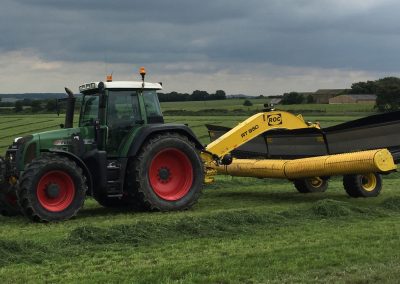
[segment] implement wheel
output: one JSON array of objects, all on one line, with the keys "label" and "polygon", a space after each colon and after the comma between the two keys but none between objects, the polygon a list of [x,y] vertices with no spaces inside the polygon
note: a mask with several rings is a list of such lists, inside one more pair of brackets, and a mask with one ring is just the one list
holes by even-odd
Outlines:
[{"label": "implement wheel", "polygon": [[17,191],[18,202],[24,215],[34,221],[45,222],[66,220],[76,215],[78,211],[82,208],[86,194],[86,189],[85,180],[81,169],[72,161],[67,158],[55,155],[43,155],[28,164],[20,180],[20,185]]},{"label": "implement wheel", "polygon": [[327,179],[323,179],[319,177],[315,177],[311,178],[301,179],[294,180],[294,185],[297,190],[301,193],[307,193],[324,192],[327,190],[328,186],[328,181]]},{"label": "implement wheel", "polygon": [[351,175],[347,175],[343,177],[343,185],[345,190],[349,196],[357,198],[358,197],[375,197],[379,195],[382,189],[382,178],[380,174],[376,173],[369,173],[367,174]]},{"label": "implement wheel", "polygon": [[138,200],[145,209],[163,211],[179,210],[188,209],[196,203],[201,193],[204,177],[203,164],[193,144],[184,136],[174,133],[164,133],[153,137],[144,144],[136,159],[131,161],[128,167],[126,180],[127,190],[131,196]]}]

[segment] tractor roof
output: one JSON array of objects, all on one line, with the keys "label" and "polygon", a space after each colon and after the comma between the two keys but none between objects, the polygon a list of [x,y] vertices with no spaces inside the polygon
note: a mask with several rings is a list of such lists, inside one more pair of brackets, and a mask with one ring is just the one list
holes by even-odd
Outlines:
[{"label": "tractor roof", "polygon": [[[79,86],[79,91],[82,93],[88,92],[92,92],[97,89],[98,89],[99,83],[103,83],[104,85],[104,89],[141,89],[142,87],[142,82],[138,81],[114,81],[110,82],[93,82],[84,84]],[[144,89],[162,90],[162,85],[159,83],[153,83],[145,82],[144,85]]]}]

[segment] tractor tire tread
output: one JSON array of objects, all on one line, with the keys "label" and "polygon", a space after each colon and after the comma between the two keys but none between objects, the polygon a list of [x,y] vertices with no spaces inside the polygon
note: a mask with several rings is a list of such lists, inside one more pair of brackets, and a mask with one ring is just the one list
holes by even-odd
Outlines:
[{"label": "tractor tire tread", "polygon": [[[131,190],[131,194],[134,199],[138,201],[138,206],[140,209],[154,211],[169,211],[186,210],[192,207],[198,200],[203,190],[196,190],[193,197],[186,203],[182,206],[165,208],[151,201],[151,199],[145,189],[143,191],[143,185],[147,177],[146,170],[143,166],[146,159],[145,154],[157,144],[169,138],[181,140],[183,142],[189,145],[195,150],[195,144],[189,140],[187,136],[172,132],[165,132],[163,133],[154,135],[145,143],[138,155],[134,160],[130,161],[130,165],[127,172],[128,176],[134,176],[136,179],[127,179],[128,186]],[[204,171],[202,162],[201,165],[201,173],[194,173],[201,176],[197,178],[203,179]]]},{"label": "tractor tire tread", "polygon": [[42,154],[42,156],[33,160],[33,161],[26,166],[26,170],[23,172],[17,191],[17,200],[23,214],[32,221],[39,222],[45,222],[43,223],[58,221],[62,221],[74,217],[83,206],[85,198],[80,198],[78,205],[74,208],[73,212],[64,217],[53,218],[42,213],[35,209],[34,198],[31,198],[29,190],[35,187],[34,180],[42,167],[43,167],[50,163],[57,163],[62,164],[74,170],[80,179],[81,188],[76,188],[77,193],[85,196],[87,190],[86,179],[81,168],[73,161],[65,157],[54,154]]}]

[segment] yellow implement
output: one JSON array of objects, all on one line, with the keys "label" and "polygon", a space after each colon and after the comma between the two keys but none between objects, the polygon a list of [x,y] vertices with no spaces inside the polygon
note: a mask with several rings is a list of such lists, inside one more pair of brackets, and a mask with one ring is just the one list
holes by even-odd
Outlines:
[{"label": "yellow implement", "polygon": [[325,191],[327,187],[329,176],[343,175],[343,184],[346,191],[351,197],[370,197],[378,195],[382,187],[381,173],[389,173],[396,170],[396,166],[392,154],[386,149],[362,151],[289,160],[265,159],[232,159],[230,152],[263,133],[279,129],[285,129],[289,130],[310,128],[319,129],[319,125],[304,121],[301,115],[297,116],[283,111],[266,111],[254,115],[242,122],[208,145],[205,150],[200,153],[205,166],[205,182],[210,183],[214,181],[214,177],[217,173],[235,176],[265,178],[278,178],[292,180],[298,191],[304,193]]},{"label": "yellow implement", "polygon": [[375,172],[379,172],[384,173],[392,171],[396,169],[392,156],[388,150],[384,149],[374,150],[343,154],[323,156],[291,160],[274,160],[236,159],[229,165],[214,166],[214,169],[219,173],[235,176],[241,176],[263,178],[275,178],[294,179],[314,177],[355,174],[361,174]]},{"label": "yellow implement", "polygon": [[222,157],[226,154],[239,147],[248,141],[267,131],[275,129],[289,129],[312,128],[319,128],[318,124],[309,123],[305,122],[301,115],[297,116],[284,111],[271,111],[269,112],[264,112],[258,113],[245,120],[229,131],[211,143],[206,147],[206,151],[211,153],[219,157]]}]

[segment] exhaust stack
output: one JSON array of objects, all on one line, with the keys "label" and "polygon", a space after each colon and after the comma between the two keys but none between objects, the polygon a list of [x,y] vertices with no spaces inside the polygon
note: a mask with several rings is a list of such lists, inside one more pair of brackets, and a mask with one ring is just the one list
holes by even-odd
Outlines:
[{"label": "exhaust stack", "polygon": [[69,88],[65,87],[65,90],[68,96],[67,99],[67,105],[66,110],[65,123],[64,127],[67,128],[73,128],[74,111],[76,98],[75,98],[73,93]]}]

